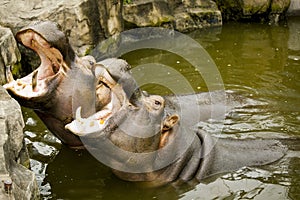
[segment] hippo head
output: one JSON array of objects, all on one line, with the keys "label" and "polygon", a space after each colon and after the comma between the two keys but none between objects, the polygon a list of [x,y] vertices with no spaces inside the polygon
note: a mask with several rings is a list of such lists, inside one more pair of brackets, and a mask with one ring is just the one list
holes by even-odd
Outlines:
[{"label": "hippo head", "polygon": [[80,136],[86,141],[90,139],[101,138],[102,137],[108,138],[118,147],[124,150],[132,152],[145,152],[154,151],[164,146],[168,139],[168,132],[179,120],[179,116],[175,114],[169,116],[165,111],[165,101],[163,97],[156,95],[149,95],[145,92],[142,92],[138,101],[135,101],[134,105],[129,101],[122,87],[118,84],[112,86],[111,101],[101,110],[86,118],[81,118],[81,107],[78,107],[76,111],[76,119],[64,127],[69,130],[74,134]]},{"label": "hippo head", "polygon": [[45,124],[50,131],[55,135],[64,143],[73,147],[82,146],[80,139],[75,135],[64,129],[65,125],[73,120],[74,115],[73,110],[73,106],[77,107],[79,105],[83,107],[83,114],[89,115],[95,111],[95,93],[92,92],[95,87],[95,77],[92,71],[95,61],[94,57],[88,56],[80,58],[76,56],[66,37],[62,31],[60,31],[56,23],[48,21],[34,23],[22,29],[16,34],[16,38],[21,44],[37,53],[41,62],[40,66],[30,74],[20,79],[14,80],[9,68],[7,68],[6,75],[8,83],[4,85],[8,92],[23,106],[28,107],[33,109]]},{"label": "hippo head", "polygon": [[16,37],[17,41],[26,47],[31,49],[38,54],[41,62],[40,66],[30,74],[20,79],[14,80],[8,67],[6,73],[7,81],[8,83],[4,86],[15,99],[17,99],[20,104],[27,107],[35,108],[39,107],[53,97],[52,93],[54,93],[61,82],[63,78],[72,67],[71,63],[75,61],[76,56],[72,48],[69,44],[67,38],[62,31],[60,31],[56,23],[48,21],[42,22],[35,22],[17,32]]}]

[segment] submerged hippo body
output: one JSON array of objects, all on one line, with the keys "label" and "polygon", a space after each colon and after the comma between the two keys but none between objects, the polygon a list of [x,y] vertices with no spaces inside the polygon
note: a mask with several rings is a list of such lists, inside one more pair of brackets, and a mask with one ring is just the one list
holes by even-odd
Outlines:
[{"label": "submerged hippo body", "polygon": [[[286,150],[285,146],[278,141],[270,139],[253,139],[239,140],[219,138],[210,135],[201,130],[188,127],[197,120],[181,120],[184,115],[178,114],[177,107],[181,106],[176,104],[174,97],[163,98],[155,95],[143,95],[134,106],[126,100],[126,96],[121,87],[115,86],[112,91],[116,94],[120,106],[120,109],[112,115],[100,126],[93,126],[100,123],[98,117],[102,111],[100,111],[85,119],[78,115],[74,121],[65,127],[73,133],[80,136],[88,150],[100,161],[111,167],[115,175],[124,180],[140,182],[144,182],[153,186],[162,185],[174,181],[189,181],[195,179],[199,181],[215,174],[236,170],[244,166],[253,166],[264,165],[276,161],[285,155]],[[204,104],[200,111],[207,112],[211,109],[209,105]],[[190,99],[189,97],[181,96],[177,101]],[[180,105],[183,107],[187,106],[187,101]],[[207,114],[201,117],[202,120],[207,119]],[[174,103],[170,106],[170,101]]]}]

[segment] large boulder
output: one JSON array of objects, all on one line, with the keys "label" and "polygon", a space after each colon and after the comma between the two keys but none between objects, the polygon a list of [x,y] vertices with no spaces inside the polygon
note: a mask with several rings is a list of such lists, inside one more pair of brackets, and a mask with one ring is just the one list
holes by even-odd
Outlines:
[{"label": "large boulder", "polygon": [[159,26],[163,26],[172,24],[173,20],[172,12],[168,4],[168,0],[149,1],[151,0],[135,0],[130,3],[124,4],[123,11],[123,17],[127,27],[132,28],[136,27]]},{"label": "large boulder", "polygon": [[[203,28],[221,26],[222,24],[222,15],[214,1],[207,0],[189,0],[185,1],[182,1],[182,3],[175,3],[173,9],[174,10],[175,28],[179,31],[183,32],[190,31]],[[172,0],[169,0],[169,1],[171,5]]]},{"label": "large boulder", "polygon": [[221,14],[216,5],[213,1],[207,0],[189,0],[185,1],[175,0],[159,0],[155,1],[145,0],[133,0],[132,2],[124,5],[123,13],[123,17],[127,28],[152,26],[157,26],[170,27],[174,28],[179,31],[184,32],[202,28],[214,26],[218,26],[222,25],[222,18]]},{"label": "large boulder", "polygon": [[14,65],[19,62],[21,57],[16,42],[12,33],[10,29],[9,28],[1,27],[0,25],[0,83],[1,85],[5,83],[6,83],[5,72],[5,67],[7,66],[11,66],[14,72],[18,73],[19,70],[17,65]]},{"label": "large boulder", "polygon": [[0,190],[0,199],[15,199],[17,200],[22,199],[26,200],[33,199],[39,199],[39,191],[35,177],[35,174],[28,169],[29,165],[29,158],[27,150],[25,146],[24,139],[23,130],[24,124],[22,116],[21,109],[19,105],[15,100],[10,97],[4,88],[0,85],[0,183],[3,184],[3,182],[8,180],[12,182],[12,189],[7,193],[1,185]]}]

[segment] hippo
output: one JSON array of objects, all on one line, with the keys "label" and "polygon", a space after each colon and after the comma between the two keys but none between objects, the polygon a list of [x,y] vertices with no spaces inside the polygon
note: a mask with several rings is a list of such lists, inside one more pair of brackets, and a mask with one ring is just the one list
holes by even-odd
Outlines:
[{"label": "hippo", "polygon": [[[9,67],[8,66],[6,72],[7,82],[4,86],[9,93],[14,98],[23,106],[28,107],[33,109],[45,124],[49,130],[61,140],[65,144],[73,148],[82,148],[83,146],[79,137],[65,129],[65,125],[69,123],[73,120],[75,115],[73,107],[81,106],[83,116],[88,116],[109,104],[110,98],[110,89],[108,85],[112,84],[108,81],[112,81],[111,74],[114,79],[119,80],[121,76],[120,84],[124,82],[123,86],[126,91],[133,90],[130,88],[135,88],[134,82],[128,74],[128,68],[127,63],[119,59],[108,59],[102,62],[96,63],[95,59],[91,56],[79,57],[77,56],[69,43],[65,34],[61,31],[56,23],[49,21],[42,21],[40,22],[35,22],[17,32],[16,37],[17,41],[26,47],[31,49],[37,53],[41,61],[40,66],[30,74],[20,79],[14,80]],[[111,75],[107,70],[109,67]],[[131,94],[135,92],[127,92]]]},{"label": "hippo", "polygon": [[[80,106],[77,110],[77,114],[75,120],[66,125],[66,129],[79,136],[92,155],[105,164],[111,167],[114,174],[123,180],[143,183],[148,186],[160,186],[172,182],[180,183],[195,180],[200,181],[213,175],[238,169],[245,166],[256,166],[265,165],[277,161],[285,155],[287,150],[286,146],[279,141],[272,139],[232,139],[220,138],[213,136],[198,128],[186,127],[194,122],[186,122],[181,119],[183,115],[178,113],[174,104],[174,99],[155,95],[149,95],[143,92],[141,97],[135,105],[130,103],[121,87],[114,85],[112,91],[112,99],[118,105],[118,109],[110,113],[109,117],[102,118],[104,110],[96,113],[86,118],[81,117]],[[170,99],[173,103],[171,108],[170,104]]]}]

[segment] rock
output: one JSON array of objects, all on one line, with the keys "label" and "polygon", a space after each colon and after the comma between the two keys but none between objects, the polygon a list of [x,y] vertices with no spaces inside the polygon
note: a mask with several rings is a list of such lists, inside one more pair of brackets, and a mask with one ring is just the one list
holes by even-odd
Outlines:
[{"label": "rock", "polygon": [[21,58],[19,50],[18,50],[16,42],[12,33],[10,29],[9,28],[5,28],[0,26],[0,83],[1,85],[5,83],[6,83],[5,72],[5,67],[8,66],[12,66],[12,70],[16,73],[18,73],[18,66],[14,64],[19,62]]},{"label": "rock", "polygon": [[165,0],[152,1],[150,0],[136,0],[131,3],[127,4],[124,4],[123,9],[123,16],[124,20],[127,25],[127,27],[132,27],[161,26],[167,24],[171,24],[173,20],[174,20],[170,9],[167,1]]},{"label": "rock", "polygon": [[123,29],[123,25],[122,10],[123,0],[97,0],[100,17],[99,15],[99,17],[100,23],[104,30],[105,37],[107,38],[113,35],[120,33]]},{"label": "rock", "polygon": [[285,18],[286,14],[287,11],[290,5],[290,0],[272,0],[271,3],[270,8],[269,19],[271,24],[277,24],[280,20],[281,18]]},{"label": "rock", "polygon": [[288,9],[290,5],[291,1],[290,3],[290,0],[272,0],[271,2],[270,9],[271,7],[270,12],[273,13],[277,13],[275,14],[279,13],[277,14],[285,13]]},{"label": "rock", "polygon": [[[24,139],[23,130],[24,124],[20,107],[16,101],[10,97],[4,88],[0,85],[0,179],[1,183],[0,192],[0,199],[15,199],[17,200],[22,199],[26,200],[33,199],[39,199],[39,190],[35,178],[35,174],[24,166],[29,166],[29,158],[28,153],[25,146]],[[4,189],[2,181],[7,180],[12,180],[12,189],[10,194],[7,194]]]},{"label": "rock", "polygon": [[215,0],[222,13],[223,19],[226,20],[248,20],[269,21],[272,23],[277,23],[280,19],[284,18],[287,10],[290,4],[290,0],[242,0],[238,1],[234,0]]},{"label": "rock", "polygon": [[132,3],[124,5],[123,15],[125,23],[127,24],[127,28],[153,26],[173,27],[177,30],[183,32],[194,30],[196,29],[214,26],[218,26],[222,25],[222,19],[221,14],[216,5],[213,1],[201,0],[190,0],[186,1],[172,0],[160,0],[156,1],[142,0],[134,0]]},{"label": "rock", "polygon": [[221,26],[222,24],[222,17],[221,13],[214,2],[213,1],[201,0],[190,0],[186,1],[182,1],[184,2],[181,4],[177,3],[174,7],[174,11],[175,27],[178,31],[183,32],[190,31],[203,28]]},{"label": "rock", "polygon": [[243,0],[241,6],[243,14],[244,15],[246,16],[251,15],[260,15],[265,13],[270,6],[271,0],[261,0],[257,1],[251,0]]},{"label": "rock", "polygon": [[300,1],[298,0],[291,0],[291,2],[289,8],[287,12],[288,15],[293,16],[300,16]]},{"label": "rock", "polygon": [[[121,27],[119,22],[121,13],[121,0],[103,0],[99,1],[93,0],[71,0],[73,1],[65,0],[58,1],[52,0],[47,1],[39,0],[28,1],[20,0],[3,0],[0,4],[0,24],[1,24],[12,29],[14,33],[31,22],[37,20],[50,20],[56,22],[61,26],[63,31],[66,33],[70,40],[71,45],[75,47],[76,50],[84,47],[85,50],[81,49],[81,53],[86,54],[90,47],[114,33],[121,31]],[[103,19],[107,19],[108,24],[100,20],[100,16]],[[107,3],[105,9],[101,9],[104,7],[103,1]],[[116,24],[117,28],[113,28]],[[112,5],[109,8],[108,5]],[[115,15],[119,13],[119,16]]]}]

